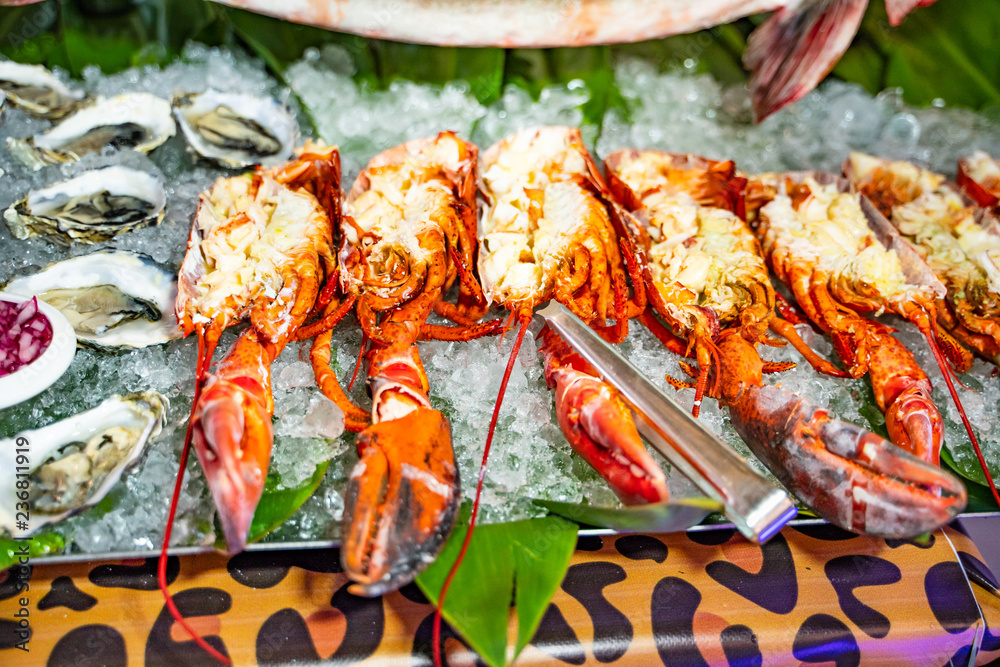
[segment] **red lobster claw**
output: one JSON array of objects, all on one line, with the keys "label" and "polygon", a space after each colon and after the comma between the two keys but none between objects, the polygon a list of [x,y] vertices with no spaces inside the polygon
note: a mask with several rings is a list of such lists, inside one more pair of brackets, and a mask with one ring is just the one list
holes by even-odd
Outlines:
[{"label": "red lobster claw", "polygon": [[223,378],[210,374],[192,419],[192,441],[214,499],[229,552],[236,553],[244,549],[254,514],[262,493],[271,454],[272,430],[270,414],[266,407],[265,390],[256,379],[248,377]]},{"label": "red lobster claw", "polygon": [[628,408],[610,386],[598,379],[590,365],[546,325],[536,337],[540,343],[540,351],[545,360],[545,375],[549,386],[555,388],[555,407],[561,429],[575,451],[602,476],[622,502],[629,505],[663,502],[668,501],[669,493],[664,473],[645,449]]},{"label": "red lobster claw", "polygon": [[910,538],[931,531],[952,520],[965,508],[967,498],[966,489],[956,477],[918,458],[876,435],[856,425],[830,418],[826,411],[785,390],[771,386],[745,386],[739,397],[729,405],[732,425],[754,453],[789,490],[826,520],[849,531],[890,538]]},{"label": "red lobster claw", "polygon": [[344,569],[355,583],[349,589],[354,594],[372,597],[397,589],[411,581],[434,560],[452,529],[461,497],[449,423],[441,412],[427,408],[417,408],[404,416],[376,423],[359,434],[357,444],[361,458],[353,470],[346,490],[341,558]]}]

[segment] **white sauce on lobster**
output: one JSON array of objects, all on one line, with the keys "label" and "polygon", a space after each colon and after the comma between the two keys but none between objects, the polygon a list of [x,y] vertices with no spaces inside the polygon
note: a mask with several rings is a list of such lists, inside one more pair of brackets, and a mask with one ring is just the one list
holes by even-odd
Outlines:
[{"label": "white sauce on lobster", "polygon": [[803,182],[811,194],[795,210],[791,198],[782,191],[770,202],[762,208],[760,213],[767,225],[764,244],[770,252],[787,252],[800,261],[806,261],[830,276],[830,283],[844,281],[865,290],[874,290],[886,304],[899,309],[906,300],[922,298],[934,300],[933,288],[909,283],[903,272],[899,257],[895,250],[887,250],[869,228],[857,194],[839,192],[835,184],[821,185],[808,176]]},{"label": "white sauce on lobster", "polygon": [[[590,176],[579,135],[568,128],[553,128],[525,130],[498,143],[484,155],[482,170],[483,191],[488,200],[479,223],[480,253],[480,274],[487,299],[504,302],[531,302],[552,291],[558,266],[572,245],[570,241],[592,219],[597,219],[606,228],[609,223],[603,204],[580,182]],[[582,244],[594,253],[601,251],[590,234]]]},{"label": "white sauce on lobster", "polygon": [[691,327],[699,313],[690,309],[694,306],[712,309],[723,324],[735,319],[748,299],[744,285],[768,280],[766,265],[757,251],[757,242],[742,220],[728,210],[702,205],[689,193],[699,188],[697,181],[705,174],[703,169],[680,169],[672,166],[672,155],[648,151],[621,160],[614,174],[639,197],[642,207],[635,215],[644,225],[653,243],[647,254],[652,276],[672,315],[679,321]]},{"label": "white sauce on lobster", "polygon": [[282,272],[300,253],[313,251],[327,227],[325,214],[313,196],[293,191],[266,175],[259,177],[259,188],[254,186],[255,178],[249,174],[217,181],[211,190],[202,194],[189,241],[189,249],[181,269],[181,278],[186,284],[179,302],[179,311],[189,312],[194,322],[218,321],[224,326],[242,318],[258,297],[290,302],[294,290],[285,287]]}]

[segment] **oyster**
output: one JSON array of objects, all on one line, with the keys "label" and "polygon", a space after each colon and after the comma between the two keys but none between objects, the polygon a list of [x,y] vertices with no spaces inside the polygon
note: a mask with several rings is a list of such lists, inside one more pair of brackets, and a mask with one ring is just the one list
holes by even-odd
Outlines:
[{"label": "oyster", "polygon": [[130,93],[108,98],[102,97],[71,115],[49,130],[26,139],[8,138],[8,149],[21,161],[37,170],[45,165],[76,161],[85,154],[102,151],[106,147],[134,149],[146,153],[160,145],[176,132],[168,101],[148,93]]},{"label": "oyster", "polygon": [[191,148],[201,156],[228,168],[240,168],[257,164],[272,166],[287,161],[291,156],[298,137],[298,124],[291,110],[272,98],[209,90],[201,93],[183,94],[175,97],[173,103],[174,114]]},{"label": "oyster", "polygon": [[59,310],[70,322],[81,345],[100,349],[123,347],[137,348],[164,343],[182,335],[174,311],[177,289],[175,275],[159,266],[148,256],[127,251],[105,250],[56,262],[37,273],[15,278],[2,288],[7,292],[27,296],[36,296]]},{"label": "oyster", "polygon": [[37,65],[29,65],[7,61],[0,61],[0,98],[5,93],[10,104],[21,109],[30,114],[52,120],[61,119],[73,111],[84,102],[85,96],[83,92],[72,90],[44,67]]},{"label": "oyster", "polygon": [[[0,442],[0,530],[17,537],[24,537],[100,502],[124,474],[143,460],[150,443],[161,432],[169,405],[165,397],[152,391],[124,396],[113,396],[92,409],[39,429],[23,432]],[[30,510],[27,520],[20,527],[16,512],[19,502],[26,502]]]},{"label": "oyster", "polygon": [[4,217],[14,237],[24,239],[34,235],[43,235],[63,244],[75,241],[90,243],[105,241],[123,232],[142,227],[159,224],[165,213],[166,194],[161,179],[148,173],[119,166],[113,166],[85,172],[73,178],[42,189],[29,192],[27,197],[6,210]]}]

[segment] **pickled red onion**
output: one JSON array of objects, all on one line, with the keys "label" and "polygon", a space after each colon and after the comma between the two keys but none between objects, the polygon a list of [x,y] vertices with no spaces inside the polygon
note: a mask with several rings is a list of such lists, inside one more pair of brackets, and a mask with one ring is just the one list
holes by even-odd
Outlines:
[{"label": "pickled red onion", "polygon": [[0,299],[0,377],[10,374],[35,361],[50,345],[53,335],[51,321],[39,310],[37,298],[33,296],[31,300],[17,303]]}]

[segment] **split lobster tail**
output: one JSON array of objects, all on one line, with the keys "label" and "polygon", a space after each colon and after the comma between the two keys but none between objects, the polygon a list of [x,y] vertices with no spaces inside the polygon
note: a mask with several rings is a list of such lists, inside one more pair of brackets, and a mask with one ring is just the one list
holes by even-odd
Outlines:
[{"label": "split lobster tail", "polygon": [[593,369],[546,325],[538,335],[545,363],[545,376],[550,388],[555,388],[555,406],[560,427],[573,449],[600,474],[623,503],[631,505],[665,502],[670,498],[665,475],[644,447],[628,407],[609,385],[596,377]]}]

